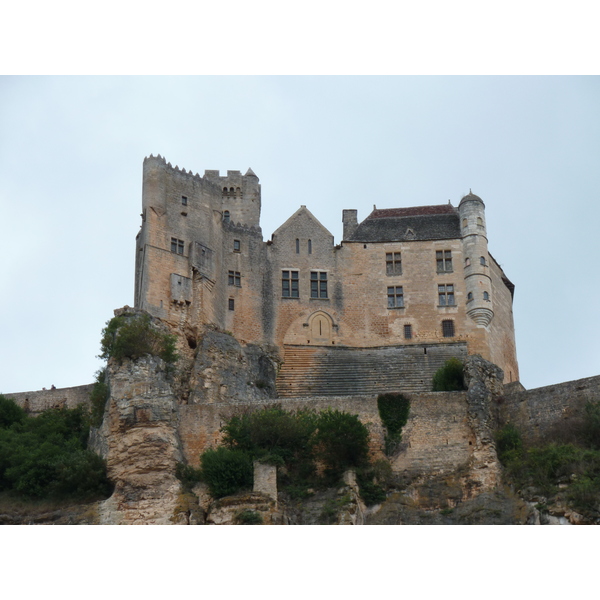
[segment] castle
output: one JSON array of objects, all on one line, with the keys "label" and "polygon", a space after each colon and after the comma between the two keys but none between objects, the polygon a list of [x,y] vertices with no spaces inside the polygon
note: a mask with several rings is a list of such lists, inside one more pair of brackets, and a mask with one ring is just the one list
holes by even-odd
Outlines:
[{"label": "castle", "polygon": [[[261,186],[254,172],[227,171],[226,177],[210,169],[202,176],[173,166],[160,156],[144,159],[142,225],[136,239],[135,306],[185,331],[208,323],[230,333],[242,343],[274,347],[283,365],[278,386],[279,396],[300,396],[309,393],[348,393],[343,384],[315,390],[294,379],[290,371],[304,371],[303,381],[313,372],[347,369],[344,382],[363,371],[362,385],[366,394],[386,388],[386,377],[397,387],[398,378],[405,380],[404,390],[427,391],[431,382],[422,376],[451,356],[479,355],[503,368],[506,383],[519,381],[512,310],[514,287],[488,249],[484,202],[472,192],[462,198],[457,208],[449,204],[405,208],[375,209],[359,224],[356,209],[343,210],[343,240],[337,246],[331,233],[303,206],[275,231],[265,243],[260,226]],[[192,335],[187,338],[192,348],[195,343]]]}]

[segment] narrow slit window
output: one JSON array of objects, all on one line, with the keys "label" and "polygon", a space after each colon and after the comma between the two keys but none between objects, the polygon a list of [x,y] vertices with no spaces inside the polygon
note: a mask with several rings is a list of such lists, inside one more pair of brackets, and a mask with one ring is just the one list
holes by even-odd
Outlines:
[{"label": "narrow slit window", "polygon": [[301,240],[297,239],[295,241],[296,254],[299,254],[300,252],[300,241]]},{"label": "narrow slit window", "polygon": [[226,210],[223,214],[223,220],[225,223],[229,223],[230,221],[230,212]]},{"label": "narrow slit window", "polygon": [[310,238],[308,241],[308,254],[312,254],[312,241]]},{"label": "narrow slit window", "polygon": [[181,199],[181,201],[182,205],[187,206],[188,204],[188,200],[187,196],[183,196],[182,194]]},{"label": "narrow slit window", "polygon": [[234,300],[233,298],[229,298],[228,301],[228,308],[230,311],[234,311]]}]

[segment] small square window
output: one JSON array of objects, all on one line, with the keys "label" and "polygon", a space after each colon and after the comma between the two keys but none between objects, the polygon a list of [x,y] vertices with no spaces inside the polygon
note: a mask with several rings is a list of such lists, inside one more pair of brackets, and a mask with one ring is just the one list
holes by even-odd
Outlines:
[{"label": "small square window", "polygon": [[443,337],[455,337],[454,322],[453,320],[445,320],[443,321],[442,322],[442,329]]},{"label": "small square window", "polygon": [[234,252],[240,252],[241,246],[240,240],[234,240],[233,243],[233,248]]},{"label": "small square window", "polygon": [[182,205],[187,206],[188,204],[188,200],[187,196],[183,196],[182,194],[181,199],[181,201]]},{"label": "small square window", "polygon": [[171,252],[183,255],[184,251],[184,241],[176,238],[171,238]]}]

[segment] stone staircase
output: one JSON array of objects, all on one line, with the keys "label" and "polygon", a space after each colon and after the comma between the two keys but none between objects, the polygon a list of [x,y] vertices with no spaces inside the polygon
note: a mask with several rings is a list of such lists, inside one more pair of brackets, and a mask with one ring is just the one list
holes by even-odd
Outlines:
[{"label": "stone staircase", "polygon": [[467,354],[466,342],[446,344],[398,346],[367,348],[359,348],[319,346],[299,346],[285,345],[284,350],[284,361],[277,378],[276,386],[279,397],[370,395],[388,392],[430,392],[433,374],[451,357],[465,358]]}]

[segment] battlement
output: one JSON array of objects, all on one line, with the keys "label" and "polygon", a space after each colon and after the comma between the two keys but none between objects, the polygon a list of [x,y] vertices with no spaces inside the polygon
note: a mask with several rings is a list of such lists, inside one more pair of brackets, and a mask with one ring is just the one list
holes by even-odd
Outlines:
[{"label": "battlement", "polygon": [[174,166],[158,153],[157,157],[151,154],[144,158],[144,168],[151,166],[158,167],[162,167],[181,175],[186,175],[201,180],[205,180],[218,185],[238,182],[241,183],[249,178],[252,184],[258,183],[259,179],[250,167],[243,176],[240,170],[227,170],[227,175],[223,176],[220,175],[220,170],[205,170],[203,177],[197,172],[194,174],[192,170],[187,171],[185,168],[181,168],[177,165]]}]

